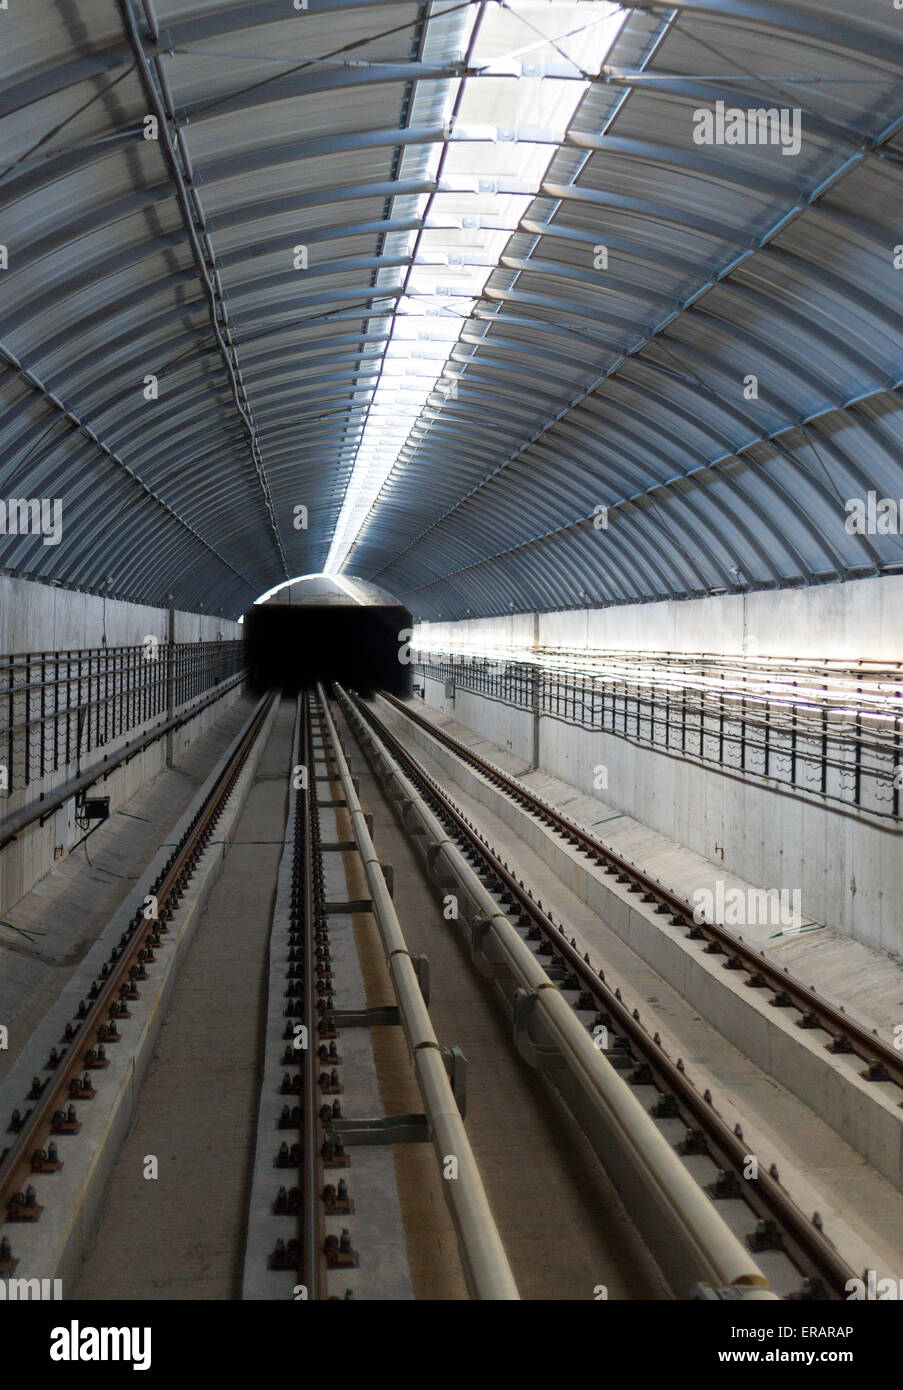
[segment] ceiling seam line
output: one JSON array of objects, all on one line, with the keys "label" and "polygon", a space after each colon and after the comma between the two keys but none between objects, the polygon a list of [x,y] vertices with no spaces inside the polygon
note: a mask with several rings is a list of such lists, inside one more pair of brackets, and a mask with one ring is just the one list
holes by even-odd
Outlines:
[{"label": "ceiling seam line", "polygon": [[[133,51],[142,88],[158,121],[160,140],[193,257],[204,288],[212,327],[229,380],[236,408],[250,439],[252,459],[264,499],[280,560],[287,579],[289,571],[265,469],[257,431],[243,383],[212,245],[207,231],[202,207],[193,187],[194,212],[182,175],[171,129],[174,119],[163,73],[155,67],[161,88],[158,93],[129,1],[118,0],[122,21]],[[213,281],[209,274],[195,224],[195,214],[199,218],[213,267]],[[189,182],[192,182],[190,160],[183,145],[182,150]],[[218,306],[230,340],[228,345],[219,321]],[[248,406],[242,404],[243,393]]]}]

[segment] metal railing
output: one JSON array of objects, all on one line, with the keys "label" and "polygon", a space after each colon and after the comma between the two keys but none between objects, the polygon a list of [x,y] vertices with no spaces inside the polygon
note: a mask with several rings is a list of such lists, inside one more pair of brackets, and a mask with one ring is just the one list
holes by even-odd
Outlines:
[{"label": "metal railing", "polygon": [[903,667],[895,663],[780,660],[666,653],[578,652],[540,647],[528,660],[465,652],[416,651],[413,668],[420,674],[556,720],[713,765],[727,771],[799,790],[893,820],[903,816]]},{"label": "metal railing", "polygon": [[140,645],[15,654],[0,658],[0,796],[25,789],[48,774],[78,765],[87,754],[110,744],[205,693],[239,673],[243,666],[243,642],[235,640],[173,644],[148,641]]}]

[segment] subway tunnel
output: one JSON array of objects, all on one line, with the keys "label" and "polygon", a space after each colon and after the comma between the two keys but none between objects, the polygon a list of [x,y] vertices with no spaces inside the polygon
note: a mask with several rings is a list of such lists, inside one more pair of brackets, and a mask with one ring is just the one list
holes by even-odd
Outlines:
[{"label": "subway tunnel", "polygon": [[903,11],[875,0],[46,0],[5,0],[0,18],[0,1300],[71,1306],[28,1309],[52,1363],[112,1359],[164,1371],[176,1362],[180,1310],[199,1321],[189,1357],[298,1322],[272,1303],[343,1301],[440,1307],[462,1301],[604,1302],[591,1327],[661,1370],[689,1330],[702,1364],[877,1364],[888,1332],[863,1304],[903,1297],[903,411],[903,233]]},{"label": "subway tunnel", "polygon": [[411,613],[374,585],[327,576],[315,576],[297,580],[248,610],[243,619],[244,662],[248,673],[247,686],[249,693],[262,693],[274,687],[294,694],[321,681],[335,680],[369,695],[380,689],[396,695],[410,695],[412,687],[410,652],[414,632]]}]

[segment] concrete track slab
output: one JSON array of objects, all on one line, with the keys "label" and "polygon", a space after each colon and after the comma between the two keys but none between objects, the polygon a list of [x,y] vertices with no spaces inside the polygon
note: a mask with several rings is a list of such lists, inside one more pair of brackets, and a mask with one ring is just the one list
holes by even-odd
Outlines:
[{"label": "concrete track slab", "polygon": [[[227,851],[226,859],[179,974],[138,1105],[135,1123],[123,1146],[112,1175],[96,1240],[72,1296],[85,1299],[226,1299],[239,1297],[250,1169],[253,1158],[261,1058],[261,1020],[273,892],[282,844],[289,782],[293,702],[282,703]],[[149,1181],[144,1174],[146,1155],[159,1158],[159,1178]]]},{"label": "concrete track slab", "polygon": [[[881,1270],[879,1277],[898,1278],[903,1252],[903,1196],[807,1106],[735,1048],[613,930],[482,801],[464,791],[411,734],[409,723],[383,703],[379,712],[407,748],[449,792],[468,817],[480,827],[513,869],[545,903],[555,904],[554,915],[613,987],[620,987],[626,1004],[638,1008],[646,1028],[658,1030],[671,1057],[684,1059],[688,1073],[700,1090],[711,1089],[715,1106],[732,1125],[740,1123],[750,1151],[766,1168],[776,1162],[782,1182],[805,1213],[820,1212],[827,1233],[857,1273],[867,1266]],[[562,792],[552,779],[544,778],[539,786],[527,779],[532,788],[555,804],[563,804],[569,788]],[[501,752],[486,747],[485,755],[505,767],[506,759]],[[639,854],[630,854],[622,840],[615,848],[644,863]],[[457,737],[460,730],[451,724],[447,730]],[[584,805],[582,820],[586,824],[590,813]],[[636,846],[645,827],[637,827]],[[577,819],[572,803],[566,810]]]},{"label": "concrete track slab", "polygon": [[181,757],[177,766],[162,771],[95,832],[85,844],[59,863],[5,914],[10,926],[0,924],[0,1021],[9,1028],[8,1050],[0,1052],[0,1081],[7,1073],[20,1050],[131,887],[247,718],[254,704],[250,699],[242,699],[228,709]]}]

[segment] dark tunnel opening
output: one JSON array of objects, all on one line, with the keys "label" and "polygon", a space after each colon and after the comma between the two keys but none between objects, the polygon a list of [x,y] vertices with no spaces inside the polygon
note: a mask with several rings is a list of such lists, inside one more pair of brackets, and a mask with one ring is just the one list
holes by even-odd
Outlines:
[{"label": "dark tunnel opening", "polygon": [[413,627],[410,611],[400,605],[339,605],[333,604],[259,604],[246,612],[243,627],[250,687],[256,695],[275,688],[293,694],[316,683],[334,681],[368,695],[380,689],[402,697],[411,694],[412,680],[409,643]]}]

